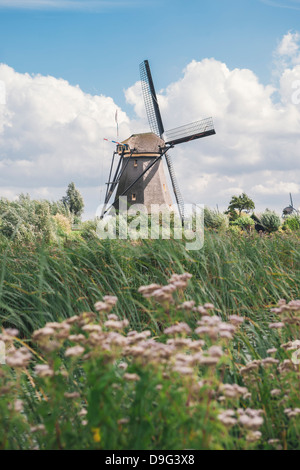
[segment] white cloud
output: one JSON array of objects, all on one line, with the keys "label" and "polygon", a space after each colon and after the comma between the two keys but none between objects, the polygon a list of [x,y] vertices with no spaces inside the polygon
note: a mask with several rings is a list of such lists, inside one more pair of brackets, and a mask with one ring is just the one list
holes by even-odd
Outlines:
[{"label": "white cloud", "polygon": [[300,35],[298,32],[292,33],[293,32],[288,32],[283,38],[280,43],[277,49],[277,53],[280,55],[285,55],[291,57],[298,56],[299,54]]},{"label": "white cloud", "polygon": [[[117,108],[120,131],[125,135],[130,134],[129,121],[126,115],[114,102],[112,98],[103,96],[92,96],[84,93],[78,86],[74,87],[64,80],[39,75],[19,74],[6,65],[0,65],[0,79],[6,83],[6,105],[0,105],[0,195],[4,194],[5,187],[15,187],[16,192],[26,191],[31,192],[40,187],[52,187],[56,197],[55,187],[66,187],[71,180],[83,186],[88,185],[94,186],[104,184],[104,176],[100,173],[108,173],[112,148],[110,145],[110,154],[103,158],[104,138],[116,139],[116,127],[114,117]],[[99,202],[99,191],[92,202],[96,206]]]},{"label": "white cloud", "polygon": [[[300,106],[292,103],[293,84],[296,79],[300,80],[300,65],[294,65],[282,71],[278,90],[270,85],[264,86],[250,69],[230,69],[223,63],[213,59],[205,59],[200,62],[192,61],[184,70],[181,78],[160,92],[158,96],[165,128],[172,128],[213,115],[217,135],[175,147],[171,152],[178,181],[186,202],[204,203],[213,207],[218,204],[221,210],[226,208],[232,195],[245,192],[255,200],[258,211],[269,207],[280,211],[288,202],[288,193],[299,194],[300,168]],[[104,143],[103,137],[116,140],[116,131],[114,117],[117,107],[111,97],[86,95],[79,87],[72,86],[64,80],[37,75],[19,74],[6,65],[0,65],[0,78],[6,85],[6,105],[0,105],[0,195],[8,194],[12,197],[22,191],[55,199],[62,196],[68,183],[73,180],[86,197],[88,215],[93,216],[100,199],[100,186],[103,196],[114,144]],[[131,122],[122,110],[118,108],[120,139],[124,139],[134,132],[147,132],[148,127],[140,85],[139,81],[124,92],[127,100],[134,108],[137,115]],[[298,55],[288,40],[281,47],[293,55]],[[280,100],[276,102],[274,98],[276,92]]]}]

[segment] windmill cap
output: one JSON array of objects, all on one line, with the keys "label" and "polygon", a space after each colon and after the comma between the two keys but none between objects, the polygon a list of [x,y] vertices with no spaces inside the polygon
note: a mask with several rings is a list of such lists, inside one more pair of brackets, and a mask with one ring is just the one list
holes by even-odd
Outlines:
[{"label": "windmill cap", "polygon": [[139,134],[133,134],[127,139],[121,143],[129,145],[130,149],[135,149],[134,153],[153,153],[157,154],[161,153],[161,148],[165,147],[165,142],[159,137],[153,133],[143,133]]}]

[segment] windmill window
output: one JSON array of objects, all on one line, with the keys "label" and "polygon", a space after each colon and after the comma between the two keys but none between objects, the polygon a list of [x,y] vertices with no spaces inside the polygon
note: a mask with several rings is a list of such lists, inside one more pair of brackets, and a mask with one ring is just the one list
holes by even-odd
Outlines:
[{"label": "windmill window", "polygon": [[137,167],[138,165],[138,164],[137,160],[134,160],[134,167]]},{"label": "windmill window", "polygon": [[166,186],[167,185],[163,184],[163,188],[166,193]]},{"label": "windmill window", "polygon": [[132,195],[132,201],[136,201],[136,195],[134,192]]}]

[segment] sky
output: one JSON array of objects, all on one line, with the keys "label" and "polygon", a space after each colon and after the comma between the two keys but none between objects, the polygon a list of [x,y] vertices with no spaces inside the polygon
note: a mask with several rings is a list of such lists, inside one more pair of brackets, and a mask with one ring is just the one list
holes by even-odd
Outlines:
[{"label": "sky", "polygon": [[[145,59],[149,59],[165,128],[169,129],[212,115],[217,135],[175,147],[171,153],[179,185],[186,203],[203,204],[225,210],[232,196],[245,192],[254,200],[258,213],[268,207],[280,213],[288,203],[292,191],[295,207],[300,205],[300,0],[216,0],[210,2],[199,0],[85,0],[0,0],[0,197],[14,198],[21,193],[29,193],[33,198],[60,199],[65,193],[68,183],[73,181],[84,196],[86,208],[84,218],[93,218],[103,198],[114,146],[102,139],[123,140],[137,132],[147,132],[149,128],[144,107],[139,79],[139,64]],[[119,136],[116,135],[115,113],[118,109]]]}]

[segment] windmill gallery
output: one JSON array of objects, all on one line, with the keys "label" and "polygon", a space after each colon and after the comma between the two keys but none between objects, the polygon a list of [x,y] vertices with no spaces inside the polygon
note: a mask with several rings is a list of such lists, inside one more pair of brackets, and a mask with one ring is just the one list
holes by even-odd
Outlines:
[{"label": "windmill gallery", "polygon": [[[122,142],[117,144],[116,150],[113,154],[102,214],[102,218],[112,206],[118,211],[120,197],[127,196],[127,205],[142,204],[149,210],[151,205],[172,207],[172,199],[168,188],[163,166],[163,157],[165,157],[168,170],[180,217],[183,223],[184,217],[184,203],[178,185],[169,151],[176,145],[215,134],[212,117],[180,127],[165,132],[160,112],[149,64],[146,60],[140,64],[140,71],[142,90],[149,124],[151,132],[132,135]],[[114,201],[110,207],[107,206],[115,193]]]}]

